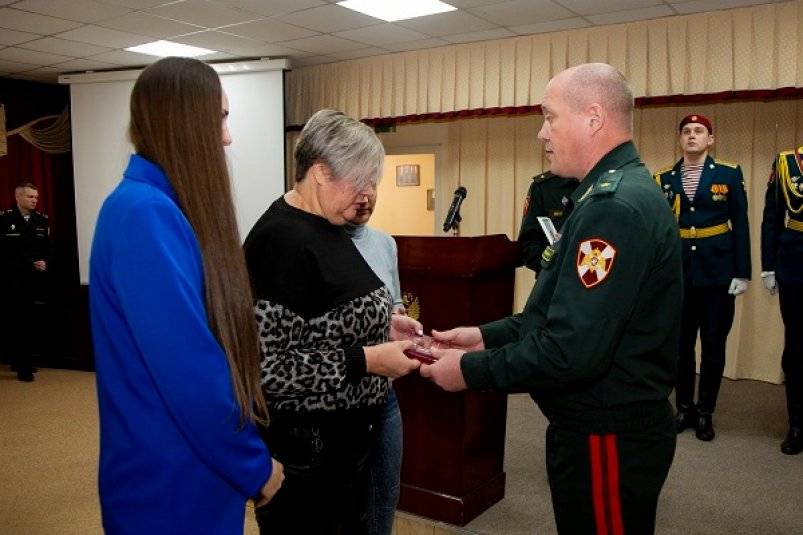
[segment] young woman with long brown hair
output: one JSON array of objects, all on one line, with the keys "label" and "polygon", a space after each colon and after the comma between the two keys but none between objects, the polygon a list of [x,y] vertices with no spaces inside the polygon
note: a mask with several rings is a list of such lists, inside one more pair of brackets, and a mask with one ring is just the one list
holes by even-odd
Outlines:
[{"label": "young woman with long brown hair", "polygon": [[271,459],[253,424],[265,417],[265,402],[259,386],[258,343],[249,284],[237,230],[224,149],[231,141],[226,124],[228,103],[215,70],[196,60],[166,57],[142,71],[131,94],[130,137],[135,149],[120,184],[105,201],[97,221],[90,266],[90,296],[100,414],[100,497],[106,533],[242,533],[245,501],[267,502],[283,480],[282,466]]}]

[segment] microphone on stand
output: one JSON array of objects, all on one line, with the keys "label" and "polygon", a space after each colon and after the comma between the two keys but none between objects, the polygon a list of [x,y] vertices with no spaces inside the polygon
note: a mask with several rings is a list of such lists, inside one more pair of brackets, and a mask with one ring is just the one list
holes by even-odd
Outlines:
[{"label": "microphone on stand", "polygon": [[467,192],[466,187],[460,186],[454,191],[454,196],[443,225],[443,231],[448,232],[452,229],[457,227],[461,220],[461,217],[459,212],[462,201],[466,198]]}]

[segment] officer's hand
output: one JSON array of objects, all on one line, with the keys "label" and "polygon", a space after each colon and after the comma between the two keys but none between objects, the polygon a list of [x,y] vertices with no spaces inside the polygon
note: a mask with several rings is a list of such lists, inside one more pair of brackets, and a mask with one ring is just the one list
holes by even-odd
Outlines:
[{"label": "officer's hand", "polygon": [[33,264],[34,269],[38,271],[42,272],[46,271],[46,263],[43,259],[38,261],[34,261]]},{"label": "officer's hand", "polygon": [[280,462],[273,458],[272,459],[273,470],[270,477],[261,490],[263,497],[261,501],[254,503],[255,507],[260,507],[267,504],[273,498],[280,488],[284,480],[283,466]]},{"label": "officer's hand", "polygon": [[466,390],[467,386],[462,373],[460,365],[461,359],[465,351],[458,349],[433,349],[432,352],[434,357],[439,360],[433,364],[429,365],[423,364],[420,369],[421,376],[429,379],[445,390],[451,392]]},{"label": "officer's hand", "polygon": [[423,327],[420,322],[408,316],[394,312],[391,317],[390,340],[415,340],[423,336]]},{"label": "officer's hand", "polygon": [[420,361],[408,357],[404,353],[404,351],[413,347],[413,342],[406,340],[383,343],[373,346],[364,347],[366,359],[366,368],[368,373],[378,375],[394,378],[403,376],[420,367]]},{"label": "officer's hand", "polygon": [[485,349],[484,343],[481,332],[478,327],[459,327],[446,331],[440,331],[432,330],[432,336],[434,340],[444,346],[460,349],[467,351],[475,351]]},{"label": "officer's hand", "polygon": [[747,290],[748,286],[748,279],[734,278],[731,282],[730,287],[728,293],[732,295],[737,296],[743,293]]},{"label": "officer's hand", "polygon": [[770,295],[774,296],[777,292],[777,283],[775,277],[775,271],[771,272],[762,272],[761,275],[763,283],[765,289],[769,291]]}]

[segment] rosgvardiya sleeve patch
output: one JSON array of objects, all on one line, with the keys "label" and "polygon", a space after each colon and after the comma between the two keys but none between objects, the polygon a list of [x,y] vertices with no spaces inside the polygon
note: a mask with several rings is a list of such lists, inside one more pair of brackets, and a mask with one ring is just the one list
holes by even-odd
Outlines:
[{"label": "rosgvardiya sleeve patch", "polygon": [[612,244],[601,238],[590,238],[579,242],[576,260],[576,270],[581,283],[588,289],[595,287],[605,280],[613,268],[617,252],[616,248]]}]

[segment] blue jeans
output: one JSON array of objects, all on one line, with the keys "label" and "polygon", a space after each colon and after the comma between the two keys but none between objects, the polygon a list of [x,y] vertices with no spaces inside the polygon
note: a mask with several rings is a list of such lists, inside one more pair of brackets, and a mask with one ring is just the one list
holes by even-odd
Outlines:
[{"label": "blue jeans", "polygon": [[397,399],[391,383],[388,400],[380,415],[375,446],[369,457],[367,466],[369,475],[367,506],[367,511],[369,530],[370,535],[391,535],[396,507],[398,503],[400,491],[400,475],[402,456],[402,426],[401,415]]}]

